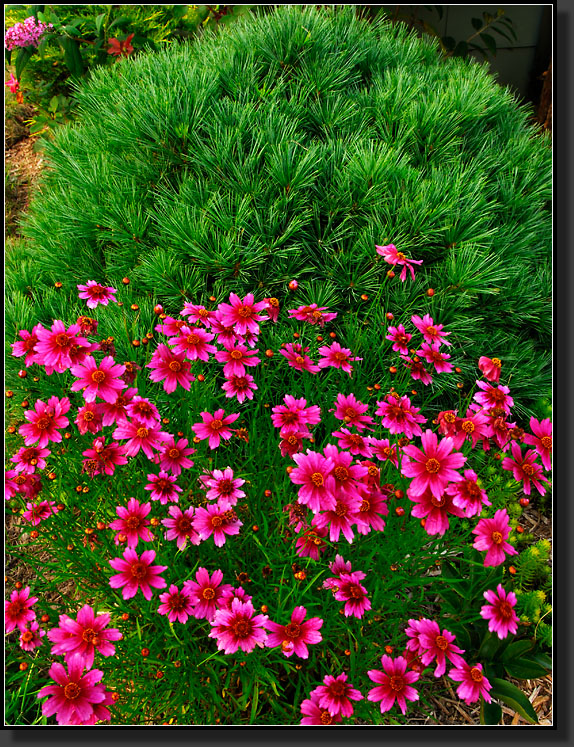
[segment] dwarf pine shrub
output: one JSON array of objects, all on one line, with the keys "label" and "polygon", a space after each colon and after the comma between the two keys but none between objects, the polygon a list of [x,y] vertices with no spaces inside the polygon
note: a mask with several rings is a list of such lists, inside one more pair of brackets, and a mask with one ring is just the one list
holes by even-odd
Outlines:
[{"label": "dwarf pine shrub", "polygon": [[[198,42],[120,62],[111,69],[98,69],[78,91],[79,123],[62,129],[45,149],[50,169],[23,226],[35,257],[26,270],[8,274],[8,334],[12,341],[26,317],[48,322],[58,313],[65,293],[76,299],[76,285],[90,277],[116,287],[126,275],[142,312],[160,301],[170,313],[203,295],[253,291],[283,299],[289,279],[298,278],[300,302],[330,305],[354,318],[357,308],[384,283],[393,284],[395,322],[414,313],[431,313],[465,350],[460,378],[473,381],[480,354],[500,357],[523,415],[549,387],[551,192],[551,153],[549,140],[528,122],[528,111],[489,75],[486,66],[462,59],[441,59],[435,41],[415,38],[400,25],[359,20],[351,6],[317,10],[314,6],[289,6],[204,36]],[[373,246],[392,243],[409,256],[423,260],[414,282],[386,278],[388,268]],[[372,328],[360,350],[366,370],[376,371],[386,342],[384,327]],[[455,387],[452,376],[432,386]],[[60,297],[54,292],[54,282],[64,283]]]}]

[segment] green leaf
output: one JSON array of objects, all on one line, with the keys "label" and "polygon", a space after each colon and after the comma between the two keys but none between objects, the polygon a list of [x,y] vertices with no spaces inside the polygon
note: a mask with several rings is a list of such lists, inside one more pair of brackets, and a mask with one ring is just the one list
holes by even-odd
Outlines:
[{"label": "green leaf", "polygon": [[58,96],[53,96],[50,101],[48,107],[48,111],[54,113],[57,111],[59,102],[58,100]]},{"label": "green leaf", "polygon": [[96,33],[99,37],[102,27],[103,23],[107,14],[103,13],[99,15],[98,15],[95,20],[95,25]]},{"label": "green leaf", "polygon": [[479,36],[486,45],[490,52],[496,57],[497,48],[496,43],[494,39],[491,35],[485,33],[481,33]]},{"label": "green leaf", "polygon": [[480,30],[483,26],[483,22],[478,18],[472,18],[471,21],[472,25],[475,30]]},{"label": "green leaf", "polygon": [[504,31],[499,28],[498,27],[493,25],[491,28],[492,31],[502,36],[506,39],[512,44],[513,42],[512,38]]},{"label": "green leaf", "polygon": [[502,660],[506,663],[519,658],[533,647],[533,641],[529,639],[522,639],[524,640],[515,641],[509,644],[508,646],[502,654]]},{"label": "green leaf", "polygon": [[547,668],[534,660],[534,659],[524,657],[511,661],[504,664],[504,667],[508,675],[517,679],[534,679],[545,676],[548,672]]},{"label": "green leaf", "polygon": [[130,17],[124,16],[120,16],[120,17],[116,19],[109,25],[108,30],[109,31],[110,30],[115,26],[116,26],[120,27],[130,23],[131,21]]},{"label": "green leaf", "polygon": [[22,72],[29,61],[32,57],[34,53],[35,49],[31,47],[22,47],[18,52],[16,56],[15,63],[15,77],[20,80]]},{"label": "green leaf", "polygon": [[538,720],[537,716],[530,702],[522,691],[512,684],[502,679],[494,678],[491,680],[492,688],[489,692],[490,696],[502,701],[517,712],[530,723],[537,724]]},{"label": "green leaf", "polygon": [[442,42],[448,51],[452,51],[455,47],[456,45],[456,41],[453,37],[447,36],[446,36],[442,38]]},{"label": "green leaf", "polygon": [[61,36],[59,38],[59,42],[64,51],[64,61],[73,76],[77,77],[81,76],[84,70],[84,66],[78,42],[67,37]]},{"label": "green leaf", "polygon": [[63,27],[64,31],[72,36],[80,36],[80,31],[73,25],[69,24]]},{"label": "green leaf", "polygon": [[494,702],[488,703],[481,696],[480,713],[480,724],[485,725],[498,725],[502,717],[502,709],[499,704]]},{"label": "green leaf", "polygon": [[501,642],[497,635],[492,633],[487,633],[481,644],[479,651],[479,659],[493,660],[497,652],[501,645]]},{"label": "green leaf", "polygon": [[454,56],[466,57],[468,53],[468,44],[464,41],[460,41],[456,46],[453,53]]}]

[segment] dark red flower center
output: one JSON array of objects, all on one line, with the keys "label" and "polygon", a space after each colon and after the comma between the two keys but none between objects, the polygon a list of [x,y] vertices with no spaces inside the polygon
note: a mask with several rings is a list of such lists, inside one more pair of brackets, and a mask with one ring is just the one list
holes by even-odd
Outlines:
[{"label": "dark red flower center", "polygon": [[218,489],[219,493],[227,495],[233,492],[234,488],[233,481],[229,479],[225,479],[220,481],[218,485]]},{"label": "dark red flower center", "polygon": [[505,619],[509,619],[513,617],[513,608],[509,602],[505,601],[501,601],[498,606],[499,613],[501,617]]},{"label": "dark red flower center", "polygon": [[481,670],[476,667],[473,667],[470,671],[470,675],[473,681],[479,683],[483,680],[484,677],[481,671]]},{"label": "dark red flower center", "polygon": [[68,334],[62,333],[55,336],[55,344],[59,347],[63,348],[67,347],[71,344],[71,340]]},{"label": "dark red flower center", "polygon": [[232,625],[233,632],[237,638],[243,639],[249,637],[252,627],[250,621],[244,619],[240,619]]},{"label": "dark red flower center", "polygon": [[285,626],[284,631],[285,636],[293,640],[295,640],[299,638],[301,634],[301,626],[296,623],[292,622]]},{"label": "dark red flower center", "polygon": [[298,421],[299,417],[298,413],[290,411],[289,411],[282,414],[282,419],[284,424],[292,424]]},{"label": "dark red flower center", "polygon": [[332,696],[336,698],[341,698],[346,692],[347,686],[345,682],[339,681],[337,680],[331,684],[329,688]]},{"label": "dark red flower center", "polygon": [[39,340],[35,336],[31,336],[24,341],[24,348],[26,352],[30,351],[34,348],[38,341]]},{"label": "dark red flower center", "polygon": [[77,699],[80,695],[82,691],[78,684],[73,682],[69,682],[64,688],[64,694],[65,698],[69,700],[73,700]]},{"label": "dark red flower center", "polygon": [[180,533],[184,534],[188,532],[192,526],[189,518],[183,515],[177,522],[177,528]]},{"label": "dark red flower center", "polygon": [[169,605],[171,609],[177,612],[184,610],[186,603],[186,598],[179,593],[178,593],[171,596],[169,600]]},{"label": "dark red flower center", "polygon": [[223,424],[222,420],[218,419],[213,419],[209,425],[212,430],[218,430],[222,428]]},{"label": "dark red flower center", "polygon": [[357,434],[351,434],[348,439],[350,444],[354,447],[359,449],[362,448],[363,444],[363,437]]},{"label": "dark red flower center", "polygon": [[165,491],[169,491],[171,492],[172,487],[173,487],[171,482],[167,479],[163,478],[159,478],[155,483],[156,490],[157,489],[158,489],[163,492]]},{"label": "dark red flower center", "polygon": [[135,562],[131,567],[131,574],[135,579],[141,580],[145,578],[148,573],[148,569],[147,565],[141,562]]},{"label": "dark red flower center", "polygon": [[390,677],[389,684],[390,688],[396,692],[402,691],[404,687],[404,681],[402,676],[398,675],[394,675]]},{"label": "dark red flower center", "polygon": [[237,521],[238,518],[236,512],[231,509],[229,509],[222,514],[222,519],[225,524],[231,524]]},{"label": "dark red flower center", "polygon": [[349,407],[345,409],[345,418],[349,420],[350,420],[356,417],[358,413],[357,412],[354,408],[350,407]]},{"label": "dark red flower center", "polygon": [[87,643],[96,645],[98,636],[97,632],[90,628],[88,628],[83,631],[82,636],[82,640]]},{"label": "dark red flower center", "polygon": [[16,600],[9,605],[8,610],[8,614],[12,617],[19,617],[26,609],[25,605],[21,600]]},{"label": "dark red flower center", "polygon": [[370,511],[370,503],[367,499],[363,499],[359,511],[361,512],[365,512],[365,513]]},{"label": "dark red flower center", "polygon": [[477,483],[471,480],[465,481],[465,489],[469,498],[476,499],[480,497],[481,492],[480,488]]},{"label": "dark red flower center", "polygon": [[45,430],[49,428],[50,427],[52,423],[52,419],[48,417],[40,417],[36,423],[36,425],[37,429],[41,430]]},{"label": "dark red flower center", "polygon": [[489,391],[490,396],[493,401],[497,403],[504,403],[506,396],[504,392],[499,389],[491,388]]},{"label": "dark red flower center", "polygon": [[426,461],[425,465],[426,471],[432,474],[437,474],[440,470],[441,464],[436,458],[431,458]]},{"label": "dark red flower center", "polygon": [[442,496],[439,498],[435,497],[437,496],[432,495],[430,500],[432,505],[436,508],[443,508],[446,502],[446,496]]},{"label": "dark red flower center", "polygon": [[106,374],[104,371],[97,369],[92,373],[91,377],[92,381],[98,384],[102,383],[106,378]]},{"label": "dark red flower center", "polygon": [[346,516],[348,512],[349,509],[346,503],[338,502],[336,504],[335,510],[335,514],[340,517]]},{"label": "dark red flower center", "polygon": [[363,599],[364,595],[363,589],[358,584],[350,583],[348,586],[347,593],[351,599]]},{"label": "dark red flower center", "polygon": [[246,378],[244,377],[236,377],[233,379],[233,383],[236,389],[243,389],[248,388],[248,382]]},{"label": "dark red flower center", "polygon": [[140,527],[141,523],[141,519],[137,516],[132,515],[127,519],[125,523],[126,527],[129,531],[134,531]]},{"label": "dark red flower center", "polygon": [[347,361],[348,357],[344,352],[342,352],[338,351],[333,354],[334,359],[339,362],[342,362]]},{"label": "dark red flower center", "polygon": [[324,485],[324,480],[323,475],[319,472],[314,472],[311,476],[311,480],[316,487],[320,487]]}]

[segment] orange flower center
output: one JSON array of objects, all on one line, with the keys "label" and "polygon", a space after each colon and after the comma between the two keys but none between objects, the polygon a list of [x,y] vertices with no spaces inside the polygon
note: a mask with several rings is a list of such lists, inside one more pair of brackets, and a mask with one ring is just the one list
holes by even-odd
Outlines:
[{"label": "orange flower center", "polygon": [[126,528],[130,531],[134,531],[139,528],[142,522],[138,516],[130,516],[126,521]]},{"label": "orange flower center", "polygon": [[342,466],[337,466],[334,470],[334,475],[336,479],[340,482],[346,482],[349,478],[349,472],[346,467]]},{"label": "orange flower center", "polygon": [[251,317],[253,313],[253,308],[249,306],[240,306],[237,311],[237,312],[241,317],[246,319]]},{"label": "orange flower center", "polygon": [[543,448],[550,450],[552,447],[552,438],[548,436],[544,436],[541,440],[541,445],[542,443]]},{"label": "orange flower center", "polygon": [[363,499],[359,511],[362,512],[368,512],[370,509],[370,502],[367,500]]},{"label": "orange flower center", "polygon": [[58,334],[55,338],[55,342],[57,346],[64,348],[64,347],[68,347],[71,343],[70,337],[66,334],[64,333],[60,333],[62,334]]},{"label": "orange flower center", "polygon": [[315,486],[320,487],[324,485],[324,479],[322,474],[318,472],[316,472],[311,475],[311,481],[313,482]]},{"label": "orange flower center", "polygon": [[492,540],[495,544],[500,544],[503,542],[503,538],[501,533],[497,531],[494,531],[491,536]]},{"label": "orange flower center", "polygon": [[216,594],[215,595],[215,590],[211,587],[206,587],[202,592],[202,597],[203,599],[208,601],[214,599]]},{"label": "orange flower center", "polygon": [[295,362],[300,365],[301,365],[304,363],[304,359],[302,356],[298,356],[295,358]]},{"label": "orange flower center", "polygon": [[182,366],[180,362],[176,360],[169,362],[168,368],[173,372],[178,372],[181,370]]},{"label": "orange flower center", "polygon": [[398,675],[394,675],[390,677],[389,687],[396,692],[400,692],[404,687],[404,681],[402,676]]},{"label": "orange flower center", "polygon": [[356,410],[351,407],[348,407],[345,411],[345,418],[347,418],[350,420],[356,417],[358,415],[357,414]]},{"label": "orange flower center", "polygon": [[173,459],[176,459],[180,457],[180,450],[176,448],[169,449],[168,456]]},{"label": "orange flower center", "polygon": [[494,366],[500,369],[502,364],[501,365],[501,360],[497,358],[492,358],[491,361]]},{"label": "orange flower center", "polygon": [[333,718],[327,710],[322,710],[319,718],[320,722],[324,725],[331,725],[333,722]]},{"label": "orange flower center", "polygon": [[201,309],[198,311],[198,315],[203,318],[205,318],[208,316],[209,312],[207,309]]},{"label": "orange flower center", "polygon": [[83,631],[82,636],[82,640],[87,643],[96,645],[97,640],[98,636],[96,632],[90,628],[88,628]]},{"label": "orange flower center", "polygon": [[103,371],[98,369],[93,372],[91,376],[92,381],[99,384],[103,382],[106,378],[106,373]]},{"label": "orange flower center", "polygon": [[222,526],[223,524],[223,519],[219,516],[214,516],[212,517],[211,518],[211,523],[213,528],[218,528]]},{"label": "orange flower center", "polygon": [[237,350],[233,350],[230,355],[231,358],[235,360],[239,360],[243,358],[243,354],[241,351]]},{"label": "orange flower center", "polygon": [[462,429],[468,434],[472,434],[475,430],[475,424],[470,421],[464,421],[462,424]]},{"label": "orange flower center", "polygon": [[71,700],[75,700],[80,696],[81,692],[81,688],[75,682],[69,682],[64,688],[64,695],[66,699]]},{"label": "orange flower center", "polygon": [[94,420],[95,416],[94,412],[90,411],[86,411],[83,415],[83,417],[84,421],[88,423]]},{"label": "orange flower center", "polygon": [[444,416],[443,417],[444,421],[451,424],[455,422],[456,418],[455,414],[452,412],[446,412]]},{"label": "orange flower center", "polygon": [[337,361],[342,362],[346,361],[348,358],[347,354],[346,354],[342,352],[335,352],[333,356]]},{"label": "orange flower center", "polygon": [[522,465],[522,469],[525,475],[529,476],[530,477],[535,473],[535,469],[532,464],[526,463]]},{"label": "orange flower center", "polygon": [[406,260],[406,255],[403,255],[405,254],[401,252],[397,252],[396,257],[397,259],[402,261]]},{"label": "orange flower center", "polygon": [[41,430],[45,430],[45,429],[49,428],[52,422],[52,419],[47,417],[40,417],[36,423],[36,427]]},{"label": "orange flower center", "polygon": [[33,639],[35,634],[31,631],[27,630],[22,634],[21,639],[23,643],[30,643]]},{"label": "orange flower center", "polygon": [[448,641],[444,636],[440,635],[435,638],[435,643],[438,648],[443,651],[447,649],[449,644],[448,645]]},{"label": "orange flower center", "polygon": [[233,624],[232,628],[234,633],[236,637],[242,639],[246,638],[250,635],[251,631],[251,624],[249,621],[242,619]]},{"label": "orange flower center", "polygon": [[186,342],[190,345],[195,345],[199,343],[200,339],[197,335],[193,334],[192,334],[188,336]]},{"label": "orange flower center", "polygon": [[335,514],[338,516],[345,516],[348,512],[348,507],[345,503],[337,502],[335,510]]},{"label": "orange flower center", "polygon": [[149,434],[149,430],[148,429],[144,427],[140,427],[139,429],[138,427],[136,434],[138,438],[147,438]]},{"label": "orange flower center", "polygon": [[301,631],[300,625],[296,623],[290,622],[284,629],[284,634],[289,638],[294,640],[300,637]]},{"label": "orange flower center", "polygon": [[276,307],[280,306],[279,305],[279,302],[277,298],[273,297],[267,299],[271,306]]},{"label": "orange flower center", "polygon": [[435,474],[439,472],[441,465],[438,460],[434,458],[431,458],[426,461],[425,467],[427,471],[432,474]]},{"label": "orange flower center", "polygon": [[210,424],[210,428],[213,430],[218,430],[222,428],[223,426],[223,422],[219,419],[214,419]]},{"label": "orange flower center", "polygon": [[484,677],[481,671],[481,670],[476,667],[474,667],[470,670],[470,674],[473,681],[479,683],[483,680]]},{"label": "orange flower center", "polygon": [[144,563],[136,562],[131,567],[131,574],[135,579],[141,580],[146,577],[148,572],[147,567]]}]

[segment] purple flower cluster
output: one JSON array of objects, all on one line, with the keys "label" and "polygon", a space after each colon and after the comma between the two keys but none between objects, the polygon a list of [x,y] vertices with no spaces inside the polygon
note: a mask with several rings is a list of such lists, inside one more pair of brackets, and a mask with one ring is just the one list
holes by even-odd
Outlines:
[{"label": "purple flower cluster", "polygon": [[17,23],[6,31],[5,38],[5,48],[10,51],[17,47],[30,47],[28,46],[38,47],[40,37],[48,29],[53,27],[52,24],[47,24],[37,21],[34,16],[30,16],[23,22]]}]

